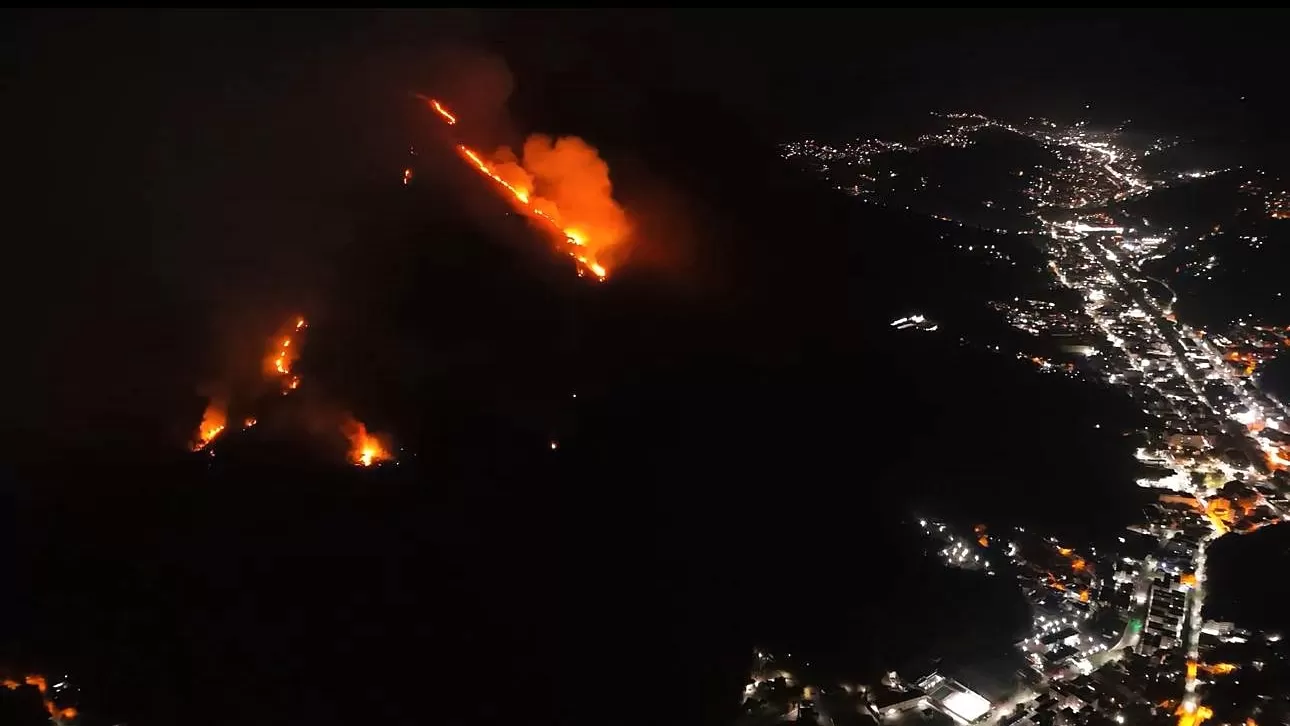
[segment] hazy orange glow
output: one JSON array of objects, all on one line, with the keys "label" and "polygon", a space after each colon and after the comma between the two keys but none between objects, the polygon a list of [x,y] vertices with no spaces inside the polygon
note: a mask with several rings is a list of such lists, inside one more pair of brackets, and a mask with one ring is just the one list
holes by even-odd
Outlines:
[{"label": "hazy orange glow", "polygon": [[439,101],[430,98],[430,104],[435,111],[450,125],[455,125],[457,121],[456,117],[445,108]]},{"label": "hazy orange glow", "polygon": [[1270,469],[1275,470],[1285,470],[1290,469],[1290,448],[1287,449],[1273,450],[1266,451],[1267,463]]},{"label": "hazy orange glow", "polygon": [[350,417],[342,426],[342,431],[350,443],[348,458],[350,462],[359,466],[368,467],[394,459],[387,445],[380,436],[367,431],[365,424]]},{"label": "hazy orange glow", "polygon": [[1159,501],[1166,503],[1172,503],[1181,504],[1199,509],[1200,507],[1199,503],[1193,496],[1170,494],[1163,494],[1158,497]]},{"label": "hazy orange glow", "polygon": [[1198,726],[1213,716],[1213,711],[1208,707],[1202,705],[1197,707],[1193,710],[1189,711],[1185,704],[1179,706],[1175,713],[1179,717],[1178,726]]},{"label": "hazy orange glow", "polygon": [[1224,521],[1229,523],[1233,521],[1234,515],[1230,501],[1224,498],[1218,497],[1208,501],[1207,506],[1207,511],[1212,513]]},{"label": "hazy orange glow", "polygon": [[[483,175],[491,179],[508,193],[508,199],[519,210],[549,233],[566,253],[578,262],[580,276],[588,271],[602,281],[609,273],[604,261],[607,251],[625,239],[630,230],[627,216],[613,198],[607,166],[593,147],[577,137],[550,138],[536,133],[526,140],[521,161],[509,148],[501,148],[491,160],[463,144],[457,146],[458,153]],[[448,124],[456,124],[456,118],[439,102],[432,99],[430,104]]]},{"label": "hazy orange glow", "polygon": [[1230,528],[1228,526],[1218,515],[1206,510],[1205,515],[1211,522],[1215,529],[1216,529],[1222,533],[1228,532]]},{"label": "hazy orange glow", "polygon": [[192,446],[194,451],[201,451],[211,444],[225,429],[227,421],[226,405],[221,399],[212,398],[204,412],[202,420],[197,430]]},{"label": "hazy orange glow", "polygon": [[986,524],[978,524],[974,526],[974,532],[978,537],[977,542],[981,547],[986,548],[989,546],[989,540],[987,532],[988,530]]},{"label": "hazy orange glow", "polygon": [[1198,671],[1198,662],[1189,660],[1186,665],[1186,678],[1189,680],[1193,680],[1197,677]]},{"label": "hazy orange glow", "polygon": [[1084,603],[1088,603],[1090,598],[1090,593],[1087,589],[1079,591],[1079,598],[1080,602]]},{"label": "hazy orange glow", "polygon": [[1185,573],[1180,576],[1180,582],[1191,587],[1197,587],[1197,579],[1194,573]]},{"label": "hazy orange glow", "polygon": [[[53,722],[58,723],[76,718],[78,714],[77,708],[72,707],[60,708],[46,695],[48,690],[47,681],[43,675],[29,675],[24,678],[24,684],[37,688],[41,696],[43,705]],[[12,691],[24,685],[10,679],[4,679],[0,684]]]},{"label": "hazy orange glow", "polygon": [[1205,671],[1213,675],[1224,675],[1229,674],[1238,669],[1237,664],[1227,663],[1217,663],[1203,666]]}]

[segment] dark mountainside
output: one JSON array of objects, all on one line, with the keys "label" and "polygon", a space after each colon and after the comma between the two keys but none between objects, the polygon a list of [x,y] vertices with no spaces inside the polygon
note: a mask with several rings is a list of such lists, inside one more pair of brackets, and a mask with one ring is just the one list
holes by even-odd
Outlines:
[{"label": "dark mountainside", "polygon": [[[854,330],[869,293],[848,281],[851,242],[889,222],[781,166],[771,141],[748,120],[696,92],[670,91],[666,78],[634,90],[650,100],[604,147],[623,198],[642,214],[642,235],[690,261],[647,260],[600,288],[578,279],[537,234],[498,218],[505,209],[483,182],[440,151],[424,150],[418,182],[405,189],[397,181],[408,139],[389,133],[388,157],[353,161],[355,115],[328,116],[345,107],[388,133],[405,118],[420,147],[434,121],[400,93],[354,97],[352,76],[308,107],[250,90],[190,89],[191,97],[230,92],[241,102],[176,129],[174,109],[158,110],[151,47],[119,61],[117,39],[81,27],[79,39],[103,48],[106,68],[66,67],[46,56],[30,89],[30,135],[52,118],[66,133],[22,155],[60,193],[34,201],[24,262],[26,312],[15,335],[42,356],[9,359],[17,397],[5,414],[15,448],[3,467],[6,528],[12,536],[3,659],[17,669],[67,671],[83,686],[83,712],[134,724],[415,721],[454,723],[566,722],[599,715],[621,722],[721,722],[732,714],[759,618],[801,595],[779,584],[810,565],[806,545],[873,500],[826,484],[859,453],[840,417],[856,407],[848,380],[862,369]],[[219,365],[209,332],[243,283],[274,325],[294,290],[313,319],[300,396],[265,408],[265,429],[227,440],[212,463],[181,448],[202,407],[194,388]],[[342,402],[408,450],[400,467],[360,473],[340,463],[341,445],[271,421],[307,416],[310,401]],[[138,167],[138,156],[165,169],[192,167],[217,186],[159,207],[171,192]],[[340,229],[301,228],[267,202],[317,197]],[[575,116],[558,126],[600,142],[595,116],[614,92],[599,84]],[[245,123],[291,127],[279,114],[307,121],[304,139],[242,138]],[[217,202],[241,183],[268,198],[240,221]],[[321,88],[333,62],[290,66],[281,86]],[[198,211],[208,195],[207,218],[177,248],[169,218]],[[789,544],[750,563],[773,502],[775,539]],[[314,176],[332,151],[337,169],[367,168],[343,186]],[[258,260],[233,238],[243,224],[260,241],[282,240]],[[97,85],[114,70],[123,80],[109,92]],[[811,503],[826,492],[837,507],[821,511]],[[80,78],[65,97],[45,89]],[[291,170],[305,148],[321,157]],[[561,86],[544,86],[558,107]],[[276,142],[287,148],[257,161]]]}]

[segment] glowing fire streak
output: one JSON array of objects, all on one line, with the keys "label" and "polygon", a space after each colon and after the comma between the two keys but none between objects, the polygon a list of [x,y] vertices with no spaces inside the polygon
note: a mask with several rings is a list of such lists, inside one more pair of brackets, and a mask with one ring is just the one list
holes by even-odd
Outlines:
[{"label": "glowing fire streak", "polygon": [[196,433],[192,446],[194,451],[201,451],[207,448],[225,429],[227,422],[227,413],[223,402],[213,398],[208,404]]},{"label": "glowing fire streak", "polygon": [[52,721],[59,723],[75,719],[78,715],[78,710],[73,707],[59,708],[47,694],[48,687],[46,677],[39,675],[27,675],[22,683],[10,679],[0,680],[0,684],[11,691],[17,689],[24,685],[36,687],[40,694],[42,702]]},{"label": "glowing fire streak", "polygon": [[[560,229],[548,214],[532,206],[529,192],[515,187],[495,172],[492,167],[475,152],[464,145],[458,145],[458,151],[480,172],[494,181],[509,192],[522,211],[535,218],[540,219],[556,234],[561,236],[566,243],[575,247],[586,247],[586,239],[576,230]],[[604,280],[609,272],[604,266],[572,249],[568,254],[576,260],[584,269],[589,270],[597,279]]]},{"label": "glowing fire streak", "polygon": [[[481,173],[494,181],[508,192],[521,210],[532,218],[541,220],[564,242],[574,247],[586,247],[587,243],[585,235],[575,229],[562,229],[548,213],[533,206],[531,199],[531,190],[518,188],[505,180],[478,153],[460,143],[456,150]],[[604,266],[586,254],[571,249],[568,254],[580,264],[579,275],[585,270],[589,271],[599,280],[604,280],[609,272]],[[456,118],[436,99],[429,99],[431,106],[449,125],[456,125]],[[406,184],[410,176],[409,172],[405,172],[404,184]]]},{"label": "glowing fire streak", "polygon": [[308,326],[304,317],[296,317],[294,321],[284,326],[285,332],[281,332],[275,339],[266,358],[265,370],[267,377],[280,379],[284,395],[300,385],[300,378],[292,372],[293,364],[299,356],[299,345],[294,336]]},{"label": "glowing fire streak", "polygon": [[450,125],[455,125],[457,121],[456,117],[445,108],[439,101],[430,98],[430,103],[433,109]]},{"label": "glowing fire streak", "polygon": [[412,170],[409,168],[405,168],[403,172],[402,182],[404,186],[408,185],[412,177]]},{"label": "glowing fire streak", "polygon": [[361,422],[351,419],[342,426],[343,432],[350,442],[350,449],[348,453],[348,460],[357,466],[370,467],[394,458],[387,445],[382,441],[380,436],[368,432],[365,425]]}]

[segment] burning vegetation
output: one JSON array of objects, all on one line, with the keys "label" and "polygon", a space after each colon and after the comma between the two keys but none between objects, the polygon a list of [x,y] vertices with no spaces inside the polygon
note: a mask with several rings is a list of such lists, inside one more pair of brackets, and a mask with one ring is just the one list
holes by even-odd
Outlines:
[{"label": "burning vegetation", "polygon": [[388,445],[382,436],[369,432],[364,424],[349,416],[341,427],[342,432],[349,441],[350,447],[348,454],[349,461],[358,466],[369,467],[393,460],[393,456]]},{"label": "burning vegetation", "polygon": [[[294,370],[301,353],[304,332],[309,326],[304,316],[293,316],[270,340],[262,364],[265,379],[280,388],[282,394],[286,395],[298,389],[301,378]],[[350,443],[348,458],[355,465],[369,467],[394,459],[386,437],[368,432],[364,424],[347,415],[342,420],[341,429]],[[212,396],[191,445],[194,451],[207,450],[216,438],[225,432],[229,420],[228,401],[223,396]],[[243,431],[253,428],[260,422],[256,415],[246,415],[239,419]]]},{"label": "burning vegetation", "polygon": [[201,451],[207,448],[225,429],[227,421],[227,410],[226,403],[220,398],[211,398],[206,408],[195,435],[192,447],[194,451]]},{"label": "burning vegetation", "polygon": [[[615,248],[626,239],[631,229],[627,215],[613,197],[608,165],[600,158],[596,149],[578,137],[566,136],[557,138],[535,133],[528,138],[518,156],[508,147],[501,147],[489,159],[462,143],[457,146],[458,154],[474,168],[497,184],[514,207],[548,233],[562,250],[578,262],[580,275],[589,272],[602,281],[608,274],[607,262]],[[430,98],[428,103],[447,124],[455,125],[458,119],[438,101]]]},{"label": "burning vegetation", "polygon": [[284,395],[298,388],[301,379],[293,371],[293,367],[300,355],[300,340],[302,332],[308,327],[304,317],[298,316],[287,323],[271,341],[264,365],[266,376],[279,381]]}]

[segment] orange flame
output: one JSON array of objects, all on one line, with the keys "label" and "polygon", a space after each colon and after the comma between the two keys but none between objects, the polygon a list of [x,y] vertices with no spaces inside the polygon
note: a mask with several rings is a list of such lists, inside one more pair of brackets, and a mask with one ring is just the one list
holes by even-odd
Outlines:
[{"label": "orange flame", "polygon": [[455,125],[457,121],[456,117],[445,108],[438,100],[430,99],[430,104],[435,111],[450,125]]},{"label": "orange flame", "polygon": [[302,317],[296,317],[284,326],[277,336],[273,339],[265,359],[264,369],[267,377],[280,380],[284,394],[299,387],[300,377],[292,373],[292,368],[299,355],[300,347],[296,335],[307,327],[307,321]]},{"label": "orange flame", "polygon": [[[457,150],[473,167],[508,192],[510,199],[518,209],[549,232],[579,264],[579,275],[589,270],[599,281],[607,278],[608,270],[600,260],[603,252],[619,242],[628,234],[627,217],[614,200],[607,167],[594,148],[574,136],[555,139],[534,134],[526,142],[524,149],[524,166],[520,165],[509,148],[499,151],[497,162],[488,162],[477,152],[459,143]],[[432,108],[451,125],[456,123],[456,118],[438,101],[431,99]],[[545,198],[534,195],[534,181],[542,183],[552,193]]]},{"label": "orange flame", "polygon": [[[25,685],[36,687],[41,696],[42,702],[52,721],[59,723],[75,719],[78,715],[78,710],[73,707],[59,708],[47,694],[48,687],[46,678],[41,675],[29,675],[24,678]],[[10,690],[15,690],[23,685],[11,679],[4,679],[0,684]]]},{"label": "orange flame", "polygon": [[195,436],[192,446],[194,451],[201,451],[207,447],[224,431],[227,421],[226,404],[221,400],[213,397],[209,402]]},{"label": "orange flame", "polygon": [[1204,666],[1204,670],[1211,675],[1223,675],[1230,674],[1239,668],[1236,664],[1228,663],[1218,663],[1214,664],[1209,664]]},{"label": "orange flame", "polygon": [[583,269],[588,270],[599,279],[604,280],[608,273],[607,269],[582,250],[588,243],[586,237],[576,229],[561,229],[551,214],[536,206],[528,190],[508,182],[490,165],[475,152],[464,145],[459,145],[458,150],[476,169],[496,182],[510,193],[518,208],[535,219],[539,220],[555,235],[562,237],[565,243],[579,249],[568,250],[567,253],[577,261]]},{"label": "orange flame", "polygon": [[390,460],[394,458],[380,436],[368,432],[365,425],[351,417],[345,421],[342,427],[342,431],[351,444],[348,454],[349,461],[357,466],[369,467]]},{"label": "orange flame", "polygon": [[1178,726],[1198,726],[1213,716],[1213,712],[1211,708],[1201,705],[1189,710],[1186,704],[1180,704],[1174,714],[1179,716]]}]

